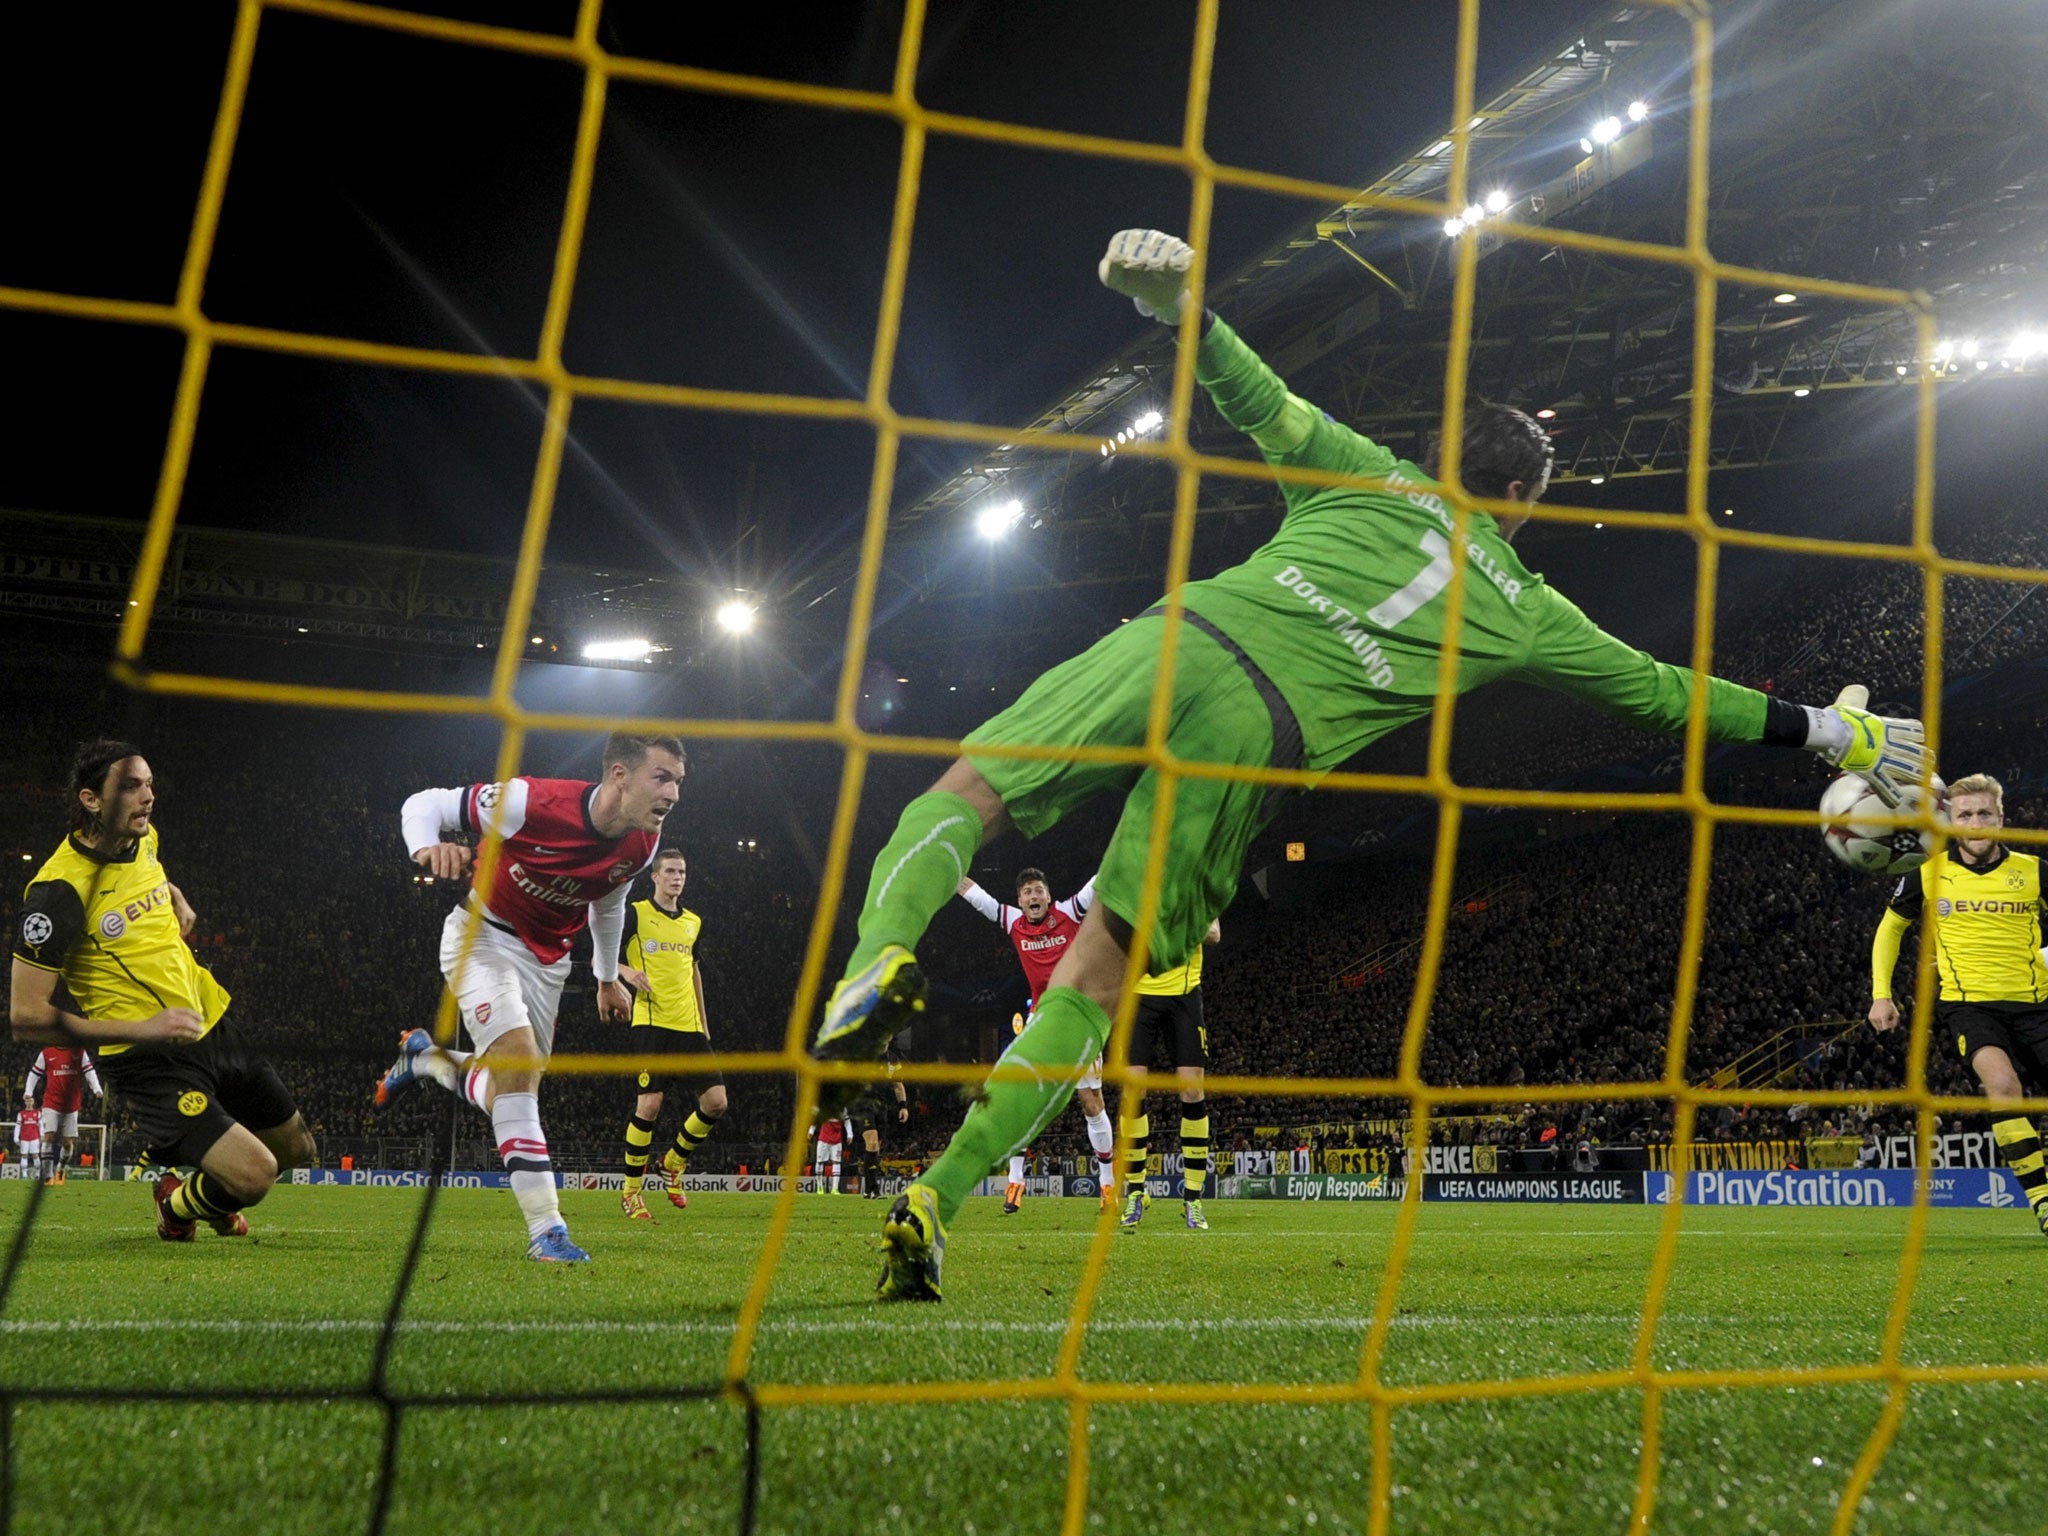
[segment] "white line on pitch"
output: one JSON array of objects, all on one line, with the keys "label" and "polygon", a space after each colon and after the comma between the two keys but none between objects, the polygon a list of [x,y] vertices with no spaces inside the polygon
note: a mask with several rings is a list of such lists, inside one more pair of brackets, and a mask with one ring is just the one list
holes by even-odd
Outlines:
[{"label": "white line on pitch", "polygon": [[[0,1319],[0,1336],[114,1333],[324,1334],[376,1332],[384,1325],[376,1319]],[[608,1334],[681,1335],[730,1334],[733,1325],[727,1321],[679,1320],[421,1320],[400,1321],[399,1332],[429,1334]],[[1067,1320],[944,1319],[923,1317],[884,1323],[870,1318],[835,1320],[773,1319],[762,1323],[762,1333],[798,1335],[933,1331],[958,1334],[1063,1334]],[[1285,1318],[1131,1318],[1090,1321],[1088,1333],[1287,1331],[1364,1331],[1372,1325],[1368,1314]],[[1505,1327],[1635,1327],[1640,1321],[1638,1313],[1605,1315],[1507,1314],[1480,1317],[1427,1314],[1397,1314],[1392,1326],[1404,1329],[1491,1329]],[[1720,1326],[1736,1319],[1667,1314],[1665,1322]],[[1746,1318],[1745,1324],[1798,1321]]]}]

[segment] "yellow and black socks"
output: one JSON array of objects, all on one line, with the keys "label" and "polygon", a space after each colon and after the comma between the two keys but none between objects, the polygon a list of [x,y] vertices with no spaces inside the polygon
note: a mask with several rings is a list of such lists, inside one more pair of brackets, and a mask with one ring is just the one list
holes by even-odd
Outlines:
[{"label": "yellow and black socks", "polygon": [[231,1195],[218,1179],[198,1169],[173,1192],[166,1203],[172,1215],[181,1220],[219,1221],[245,1208],[248,1203]]},{"label": "yellow and black socks", "polygon": [[1210,1123],[1205,1099],[1183,1104],[1180,1133],[1186,1199],[1198,1201],[1204,1197],[1210,1166]]},{"label": "yellow and black socks", "polygon": [[1150,1130],[1149,1115],[1141,1114],[1126,1122],[1126,1141],[1129,1149],[1124,1182],[1126,1196],[1143,1193],[1146,1185]]},{"label": "yellow and black socks", "polygon": [[681,1172],[686,1170],[688,1160],[695,1151],[711,1134],[715,1122],[704,1118],[700,1110],[694,1109],[686,1118],[675,1139],[673,1151],[683,1166],[676,1171]]},{"label": "yellow and black socks", "polygon": [[626,1192],[636,1192],[641,1189],[650,1155],[655,1122],[635,1114],[629,1121],[625,1134],[624,1170]]},{"label": "yellow and black socks", "polygon": [[1992,1129],[1994,1138],[2005,1159],[2021,1186],[2037,1219],[2041,1217],[2044,1203],[2048,1203],[2048,1168],[2044,1168],[2043,1145],[2034,1122],[2028,1117],[2015,1117],[1994,1122]]}]

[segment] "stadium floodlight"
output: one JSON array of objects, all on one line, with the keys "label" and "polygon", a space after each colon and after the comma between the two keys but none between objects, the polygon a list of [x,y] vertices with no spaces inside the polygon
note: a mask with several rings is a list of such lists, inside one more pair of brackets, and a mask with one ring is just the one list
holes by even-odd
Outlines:
[{"label": "stadium floodlight", "polygon": [[1613,143],[1621,134],[1623,126],[1619,118],[1608,116],[1598,120],[1591,128],[1591,138],[1594,144],[1604,146]]},{"label": "stadium floodlight", "polygon": [[1948,362],[1954,357],[1956,349],[1955,342],[1945,341],[1937,344],[1933,354],[1933,361],[1937,364],[1944,364]]},{"label": "stadium floodlight", "polygon": [[582,655],[585,660],[643,660],[648,658],[655,649],[651,641],[643,638],[589,642],[583,647]]},{"label": "stadium floodlight", "polygon": [[975,517],[975,529],[983,538],[992,542],[1001,539],[1022,516],[1023,508],[1021,501],[1014,498],[984,507]]},{"label": "stadium floodlight", "polygon": [[1777,293],[1773,296],[1772,303],[1779,305],[1788,305],[1798,302],[1798,294],[1786,291]]},{"label": "stadium floodlight", "polygon": [[1582,137],[1578,143],[1582,153],[1589,154],[1593,151],[1594,147],[1593,141],[1588,137]]},{"label": "stadium floodlight", "polygon": [[1446,220],[1443,227],[1446,238],[1455,238],[1461,234],[1465,227],[1463,219],[1455,217]]},{"label": "stadium floodlight", "polygon": [[1555,418],[1557,413],[1554,408],[1544,407],[1539,409],[1534,413],[1536,418],[1540,420],[1550,420]]},{"label": "stadium floodlight", "polygon": [[757,610],[753,605],[740,598],[734,598],[720,605],[714,616],[718,626],[729,634],[738,635],[746,634],[752,630],[756,622]]},{"label": "stadium floodlight", "polygon": [[1636,100],[1629,103],[1626,110],[1626,115],[1631,123],[1640,123],[1645,121],[1650,112],[1647,103],[1641,100]]},{"label": "stadium floodlight", "polygon": [[1588,484],[1597,486],[1605,483],[1606,477],[1603,475],[1594,475],[1589,477]]},{"label": "stadium floodlight", "polygon": [[1511,200],[1509,195],[1505,190],[1497,188],[1487,193],[1483,203],[1487,212],[1493,214],[1500,214],[1508,207]]},{"label": "stadium floodlight", "polygon": [[1485,216],[1485,209],[1477,202],[1466,207],[1463,212],[1463,220],[1469,226],[1475,226],[1481,222]]},{"label": "stadium floodlight", "polygon": [[1810,387],[1802,386],[1792,390],[1792,394],[1794,398],[1804,398],[1810,395],[1812,391]]},{"label": "stadium floodlight", "polygon": [[1908,365],[1902,363],[1895,366],[1895,373],[1902,377],[1908,374],[1910,370]]},{"label": "stadium floodlight", "polygon": [[1157,429],[1163,422],[1163,415],[1156,410],[1149,410],[1140,416],[1132,425],[1131,431],[1136,435],[1141,435]]},{"label": "stadium floodlight", "polygon": [[2014,335],[2007,349],[2007,358],[2016,365],[2024,365],[2029,357],[2039,355],[2048,350],[2048,339],[2042,333],[2030,330],[2021,330]]}]

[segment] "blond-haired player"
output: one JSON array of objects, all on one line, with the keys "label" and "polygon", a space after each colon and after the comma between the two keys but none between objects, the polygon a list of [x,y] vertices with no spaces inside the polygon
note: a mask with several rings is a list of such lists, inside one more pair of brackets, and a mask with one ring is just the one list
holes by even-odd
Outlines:
[{"label": "blond-haired player", "polygon": [[[2025,1097],[2027,1084],[2048,1085],[2048,965],[2043,958],[2041,862],[2037,856],[2008,849],[1995,835],[2004,824],[2002,784],[1987,774],[1972,774],[1949,786],[1952,845],[1900,879],[1875,936],[1872,955],[1873,997],[1868,1019],[1879,1032],[1895,1029],[1901,1020],[1891,992],[1903,934],[1931,903],[1938,918],[1931,930],[1939,983],[1935,1023],[1975,1074],[1994,1110]],[[2048,1180],[2038,1128],[2028,1116],[2009,1112],[1992,1124],[1994,1137],[2025,1193],[2039,1226],[2048,1235]]]}]

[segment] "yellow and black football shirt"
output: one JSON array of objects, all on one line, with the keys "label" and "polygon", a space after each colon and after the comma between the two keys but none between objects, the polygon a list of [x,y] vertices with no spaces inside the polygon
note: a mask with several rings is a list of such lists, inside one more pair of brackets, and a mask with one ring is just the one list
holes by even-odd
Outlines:
[{"label": "yellow and black football shirt", "polygon": [[1873,948],[1873,997],[1888,999],[1903,933],[1932,903],[1936,914],[1934,928],[1940,999],[1945,1002],[2048,1002],[2048,964],[2043,961],[2040,858],[1998,847],[1986,862],[1972,866],[1951,851],[1938,853],[1900,879]]},{"label": "yellow and black football shirt", "polygon": [[666,910],[652,898],[631,903],[623,943],[623,962],[646,973],[650,987],[636,995],[632,1025],[648,1025],[683,1032],[704,1033],[706,1026],[698,1005],[695,947],[702,927],[701,917],[688,909]]},{"label": "yellow and black football shirt", "polygon": [[1144,996],[1181,996],[1193,992],[1201,983],[1203,967],[1203,945],[1198,944],[1188,960],[1182,966],[1142,977],[1136,987],[1137,993]]},{"label": "yellow and black football shirt", "polygon": [[[122,856],[106,856],[68,837],[38,871],[25,893],[12,955],[27,964],[60,974],[80,1012],[87,1018],[141,1022],[172,1006],[196,1011],[209,1032],[228,1006],[229,994],[198,961],[180,934],[167,877],[158,857],[159,835],[153,826]],[[129,1050],[127,1043],[103,1043],[97,1048],[104,1057]]]}]

